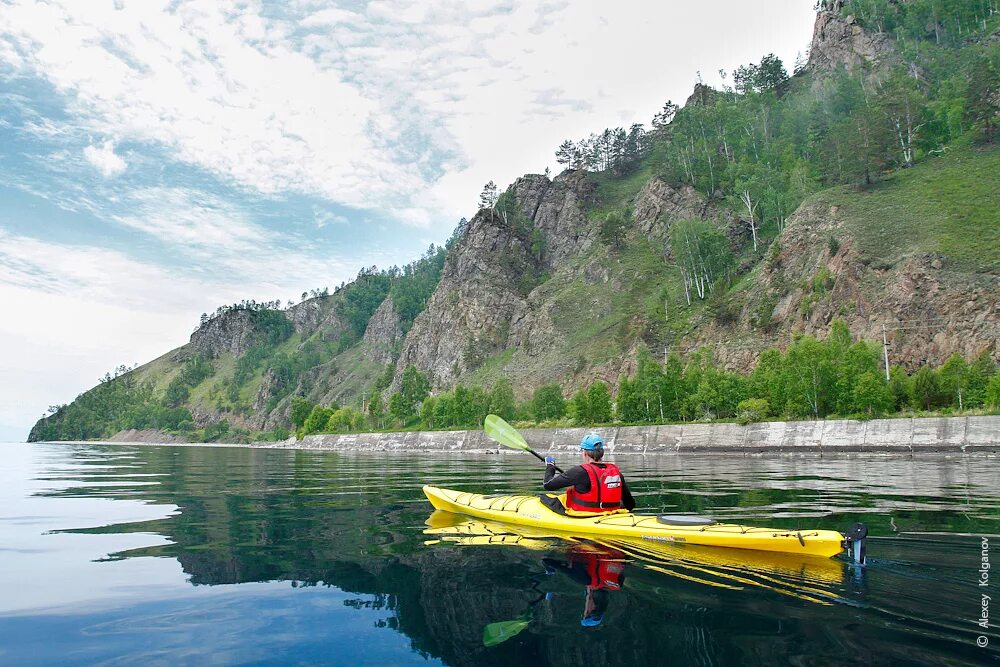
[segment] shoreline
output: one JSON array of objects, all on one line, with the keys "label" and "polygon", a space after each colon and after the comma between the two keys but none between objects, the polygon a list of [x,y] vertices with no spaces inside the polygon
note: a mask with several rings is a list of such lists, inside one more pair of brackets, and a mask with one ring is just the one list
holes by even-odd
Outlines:
[{"label": "shoreline", "polygon": [[[661,455],[696,453],[723,453],[749,455],[773,453],[858,453],[916,455],[927,454],[1000,454],[1000,415],[982,416],[907,418],[863,421],[845,420],[782,422],[761,422],[744,425],[729,423],[698,423],[652,426],[627,426],[598,429],[606,437],[608,454]],[[361,452],[461,453],[498,453],[505,449],[489,440],[481,430],[456,431],[389,432],[309,435],[300,440],[293,438],[279,442],[221,443],[155,442],[144,436],[155,437],[155,432],[123,432],[106,441],[56,441],[49,444],[91,444],[147,446],[190,446]],[[581,437],[591,428],[557,428],[553,429],[526,429],[521,432],[531,447],[540,453],[563,454],[575,452]]]}]

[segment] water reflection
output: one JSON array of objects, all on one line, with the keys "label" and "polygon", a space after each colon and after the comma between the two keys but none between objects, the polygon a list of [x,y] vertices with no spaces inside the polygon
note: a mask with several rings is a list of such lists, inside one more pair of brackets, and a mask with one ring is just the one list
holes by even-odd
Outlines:
[{"label": "water reflection", "polygon": [[799,458],[634,458],[627,463],[631,485],[645,511],[700,513],[793,529],[803,525],[842,530],[856,520],[873,526],[869,567],[857,571],[841,561],[625,540],[589,541],[558,534],[531,532],[431,511],[420,489],[426,483],[480,492],[521,493],[537,489],[538,467],[517,457],[344,456],[331,453],[205,448],[24,447],[9,450],[0,478],[0,662],[14,664],[74,662],[318,662],[332,664],[660,664],[668,657],[684,664],[833,663],[861,654],[911,664],[978,664],[991,654],[976,647],[978,536],[999,533],[1000,473],[987,459],[918,460]]}]

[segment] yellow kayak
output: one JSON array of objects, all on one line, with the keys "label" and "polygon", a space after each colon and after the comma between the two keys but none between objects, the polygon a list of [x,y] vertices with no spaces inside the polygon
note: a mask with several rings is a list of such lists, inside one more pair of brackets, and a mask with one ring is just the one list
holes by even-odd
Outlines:
[{"label": "yellow kayak", "polygon": [[613,550],[636,567],[708,586],[741,590],[752,588],[761,588],[811,602],[827,605],[839,598],[838,588],[843,584],[846,565],[834,559],[776,552],[716,548],[646,540],[628,537],[585,538],[571,535],[564,532],[463,517],[447,511],[435,510],[427,520],[425,534],[433,538],[425,542],[428,546],[439,544],[474,547],[512,546],[529,550],[550,552],[566,545],[573,549],[589,545],[601,552],[601,548]]},{"label": "yellow kayak", "polygon": [[690,517],[662,517],[654,515],[642,515],[621,511],[579,517],[562,515],[546,507],[538,497],[506,495],[490,496],[424,485],[423,490],[428,499],[436,509],[512,524],[565,532],[575,535],[599,538],[630,538],[650,543],[670,543],[735,548],[830,558],[844,552],[852,541],[837,531],[813,529],[790,530],[705,521],[689,522]]}]

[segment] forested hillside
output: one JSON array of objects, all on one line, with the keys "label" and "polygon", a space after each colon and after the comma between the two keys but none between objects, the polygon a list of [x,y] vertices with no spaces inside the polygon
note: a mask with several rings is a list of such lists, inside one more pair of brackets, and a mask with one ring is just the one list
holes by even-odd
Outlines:
[{"label": "forested hillside", "polygon": [[583,423],[888,414],[906,410],[983,409],[1000,402],[995,363],[1000,357],[1000,154],[996,147],[1000,107],[1000,18],[995,0],[839,0],[821,5],[809,53],[790,69],[772,54],[724,74],[721,90],[698,83],[683,105],[668,101],[647,127],[607,128],[580,140],[553,141],[563,174],[523,176],[502,193],[491,183],[482,191],[480,211],[460,223],[450,241],[402,269],[365,268],[351,284],[305,294],[297,305],[242,303],[203,317],[189,344],[137,369],[123,369],[35,425],[31,439],[104,438],[124,429],[158,429],[206,440],[373,428],[475,426],[487,411],[540,421],[567,416]]}]

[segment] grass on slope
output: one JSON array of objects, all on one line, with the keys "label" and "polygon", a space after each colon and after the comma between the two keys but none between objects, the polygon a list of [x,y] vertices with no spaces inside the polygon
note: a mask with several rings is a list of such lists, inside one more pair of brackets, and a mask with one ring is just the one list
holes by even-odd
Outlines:
[{"label": "grass on slope", "polygon": [[623,211],[635,196],[654,175],[654,170],[646,163],[638,170],[624,177],[617,177],[608,172],[600,172],[592,174],[592,178],[597,184],[597,199],[599,204],[587,211],[588,217],[592,220],[601,219],[613,210]]},{"label": "grass on slope", "polygon": [[823,194],[824,199],[841,207],[839,215],[856,239],[861,257],[890,266],[903,256],[915,253],[939,253],[943,255],[946,268],[976,273],[1000,273],[1000,149],[956,148],[944,156],[932,159],[897,173],[867,190],[837,189]]},{"label": "grass on slope", "polygon": [[[490,384],[510,370],[516,375],[538,371],[537,384],[623,357],[637,338],[643,338],[656,347],[663,343],[676,344],[677,332],[687,326],[688,318],[702,307],[701,302],[689,307],[684,304],[679,274],[675,265],[664,263],[661,249],[644,237],[633,238],[619,251],[612,251],[597,243],[590,253],[564,268],[539,288],[540,297],[551,318],[556,334],[556,345],[541,356],[528,357],[523,351],[510,348],[488,359],[477,369],[461,379],[466,384]],[[584,279],[587,272],[593,277]]]}]

